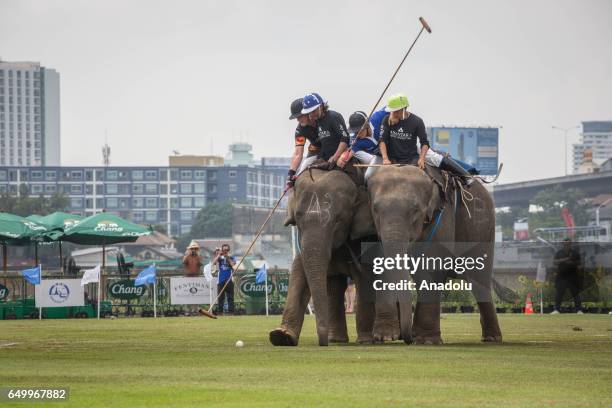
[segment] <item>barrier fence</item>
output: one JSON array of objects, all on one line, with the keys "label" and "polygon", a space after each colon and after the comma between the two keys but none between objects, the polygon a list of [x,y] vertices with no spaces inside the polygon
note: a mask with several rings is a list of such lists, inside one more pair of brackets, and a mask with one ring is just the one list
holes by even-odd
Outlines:
[{"label": "barrier fence", "polygon": [[[129,317],[134,316],[153,317],[153,285],[134,287],[135,274],[121,274],[115,269],[109,268],[102,274],[101,291],[101,316]],[[494,297],[498,313],[523,313],[528,296],[536,313],[553,311],[555,296],[554,274],[551,270],[547,282],[537,282],[534,276],[517,274],[496,276],[503,286],[511,288],[515,296],[514,301]],[[38,317],[38,310],[34,305],[34,286],[25,281],[18,270],[13,270],[0,276],[0,319]],[[584,311],[592,313],[609,313],[612,309],[612,274],[601,268],[583,270],[580,293]],[[195,305],[179,304],[171,301],[172,283],[173,278],[186,277],[182,271],[158,269],[156,284],[158,316],[179,316],[188,313],[197,313],[197,307],[208,307],[210,302],[216,295],[216,281],[209,285],[209,293],[206,301]],[[265,314],[265,285],[256,283],[255,273],[243,272],[234,276],[235,314]],[[282,314],[288,288],[289,276],[287,271],[270,269],[268,273],[268,314]],[[85,285],[85,307],[61,308],[43,308],[43,317],[93,317],[97,315],[97,282]],[[447,291],[442,294],[442,312],[447,313],[461,312],[465,313],[478,312],[471,293],[466,291]],[[81,278],[76,276],[62,275],[59,270],[44,269],[43,279]],[[188,297],[195,291],[207,290],[200,284],[183,284],[182,289]],[[573,312],[573,303],[568,291],[562,305],[562,312]],[[204,279],[200,274],[200,282]]]},{"label": "barrier fence", "polygon": [[[197,308],[207,308],[217,295],[217,279],[207,283],[203,276],[187,276],[181,271],[158,271],[155,285],[157,290],[156,307],[158,316],[179,316],[189,312],[197,313]],[[153,285],[135,286],[134,281],[136,274],[124,275],[109,271],[101,274],[100,290],[101,310],[101,317],[113,316],[120,317],[140,316],[145,317],[153,316],[154,301],[153,296]],[[257,283],[255,273],[234,273],[234,294],[235,314],[265,314],[266,306],[265,302],[267,289],[269,314],[278,314],[282,313],[288,286],[288,271],[268,269],[267,288],[265,283]],[[16,271],[0,277],[0,319],[30,317],[38,317],[38,310],[34,305],[34,296],[35,286],[30,284]],[[63,308],[43,308],[43,317],[92,317],[96,315],[98,283],[89,283],[84,286],[85,307]],[[60,274],[58,270],[46,270],[43,274],[42,280],[76,278]],[[204,302],[195,304],[181,304],[181,294],[184,299],[202,295]],[[173,304],[171,296],[173,290],[177,298]],[[52,309],[69,309],[65,311],[52,311]],[[170,283],[175,282],[174,289]]]}]

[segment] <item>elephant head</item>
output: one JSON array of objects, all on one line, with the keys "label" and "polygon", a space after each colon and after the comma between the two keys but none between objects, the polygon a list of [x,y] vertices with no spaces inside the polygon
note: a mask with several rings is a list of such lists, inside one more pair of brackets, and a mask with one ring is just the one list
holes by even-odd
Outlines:
[{"label": "elephant head", "polygon": [[[412,165],[402,167],[386,167],[379,170],[368,180],[368,190],[370,198],[373,220],[383,247],[384,256],[394,258],[397,254],[406,254],[412,244],[422,239],[425,225],[434,217],[439,201],[439,192],[437,187],[423,171]],[[408,291],[396,293],[385,291],[377,293],[376,310],[376,323],[374,329],[374,338],[379,341],[396,340],[401,336],[405,342],[410,343],[412,339],[412,300]],[[384,281],[397,281],[410,278],[407,271],[390,270],[381,275]]]},{"label": "elephant head", "polygon": [[[297,179],[287,212],[291,213],[298,230],[302,264],[307,283],[311,293],[316,313],[317,332],[320,345],[327,345],[329,329],[329,301],[327,284],[328,268],[333,252],[339,248],[353,235],[359,235],[368,230],[374,230],[368,210],[367,195],[364,190],[357,187],[345,173],[337,171],[310,170],[311,177],[307,172]],[[361,221],[355,222],[356,213],[360,213]]]}]

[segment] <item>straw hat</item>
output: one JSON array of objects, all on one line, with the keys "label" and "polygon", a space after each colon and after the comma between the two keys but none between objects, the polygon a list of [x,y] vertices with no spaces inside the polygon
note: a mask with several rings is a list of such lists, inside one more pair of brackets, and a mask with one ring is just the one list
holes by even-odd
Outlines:
[{"label": "straw hat", "polygon": [[200,247],[198,243],[194,241],[191,241],[191,242],[187,248],[188,249],[194,249],[199,250],[200,248]]}]

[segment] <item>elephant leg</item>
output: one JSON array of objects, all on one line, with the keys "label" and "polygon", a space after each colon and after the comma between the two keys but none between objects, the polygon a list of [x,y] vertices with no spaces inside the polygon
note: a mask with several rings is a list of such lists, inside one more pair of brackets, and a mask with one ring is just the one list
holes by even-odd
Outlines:
[{"label": "elephant leg", "polygon": [[381,342],[398,340],[400,337],[400,329],[397,302],[383,302],[377,301],[375,307],[376,315],[373,330],[373,337],[375,342]]},{"label": "elephant leg", "polygon": [[[414,340],[416,344],[443,344],[440,327],[441,293],[436,290],[423,290],[418,291],[415,311],[414,324]],[[426,273],[420,273],[417,279],[417,287],[420,287],[422,281],[433,282],[444,282],[443,274],[436,272],[428,272]]]},{"label": "elephant leg", "polygon": [[328,336],[329,342],[336,343],[347,343],[349,340],[347,329],[345,309],[344,297],[347,286],[347,277],[343,275],[339,275],[328,278],[329,314],[329,332]]},{"label": "elephant leg", "polygon": [[480,319],[482,330],[482,342],[502,342],[502,334],[500,329],[494,304],[492,302],[478,302],[478,304],[480,315]]},{"label": "elephant leg", "polygon": [[[376,316],[373,332],[374,341],[378,342],[393,341],[401,338],[402,331],[406,332],[407,337],[411,337],[412,313],[412,309],[411,296],[409,291],[398,291],[386,289],[376,291],[376,306],[375,304]],[[407,244],[395,240],[383,243],[384,256],[387,258],[394,258],[398,255],[406,253],[407,249]],[[396,269],[392,269],[384,272],[381,276],[384,282],[398,284],[409,276],[404,272]]]},{"label": "elephant leg", "polygon": [[[492,270],[493,256],[488,256],[485,261],[485,268],[481,271],[471,271],[467,273],[466,278],[472,285],[472,292],[478,304],[482,331],[482,342],[502,342],[502,335],[492,297],[492,291],[491,287],[492,281]],[[468,252],[468,256],[475,258],[487,253],[492,254],[494,250],[491,243],[486,243],[478,245]]]},{"label": "elephant leg", "polygon": [[374,339],[372,334],[374,325],[375,315],[375,300],[371,282],[370,280],[360,276],[357,273],[353,274],[355,283],[356,293],[356,319],[357,343],[362,344],[368,344],[373,343]]},{"label": "elephant leg", "polygon": [[440,302],[425,302],[417,301],[415,310],[414,327],[414,340],[415,344],[443,344],[440,328]]},{"label": "elephant leg", "polygon": [[306,281],[303,265],[299,255],[293,260],[292,272],[289,278],[289,286],[281,326],[270,332],[269,337],[270,342],[276,346],[297,346],[303,324],[304,316],[310,297],[310,291]]},{"label": "elephant leg", "polygon": [[490,279],[487,279],[488,284],[475,280],[471,281],[472,285],[472,292],[477,301],[480,315],[480,320],[482,331],[482,335],[481,340],[484,342],[502,342],[502,335],[491,293]]},{"label": "elephant leg", "polygon": [[314,255],[306,255],[303,250],[302,256],[305,272],[307,282],[311,292],[312,300],[315,310],[316,327],[319,346],[327,346],[329,342],[328,336],[329,334],[329,300],[327,286],[328,277],[327,274],[331,257],[324,259],[318,258]]}]

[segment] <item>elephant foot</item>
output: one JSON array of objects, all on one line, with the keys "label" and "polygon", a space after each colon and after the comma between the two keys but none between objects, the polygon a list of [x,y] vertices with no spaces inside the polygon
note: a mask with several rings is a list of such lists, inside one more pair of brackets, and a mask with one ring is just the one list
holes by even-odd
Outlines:
[{"label": "elephant foot", "polygon": [[372,335],[358,335],[356,342],[358,344],[372,344],[374,343],[374,339]]},{"label": "elephant foot", "polygon": [[441,337],[439,336],[416,336],[414,339],[414,343],[420,345],[442,345],[443,341]]},{"label": "elephant foot", "polygon": [[269,334],[269,339],[272,345],[277,346],[297,346],[298,342],[296,336],[292,334],[290,330],[283,328],[278,328],[273,330]]},{"label": "elephant foot", "polygon": [[329,343],[348,343],[349,341],[349,340],[348,336],[344,337],[340,336],[330,336],[328,339]]},{"label": "elephant foot", "polygon": [[498,336],[482,336],[481,341],[485,343],[502,343],[502,336],[500,335]]},{"label": "elephant foot", "polygon": [[382,343],[390,341],[395,341],[400,339],[400,330],[398,322],[391,323],[381,322],[375,322],[373,330],[373,337],[374,341],[378,343]]}]

